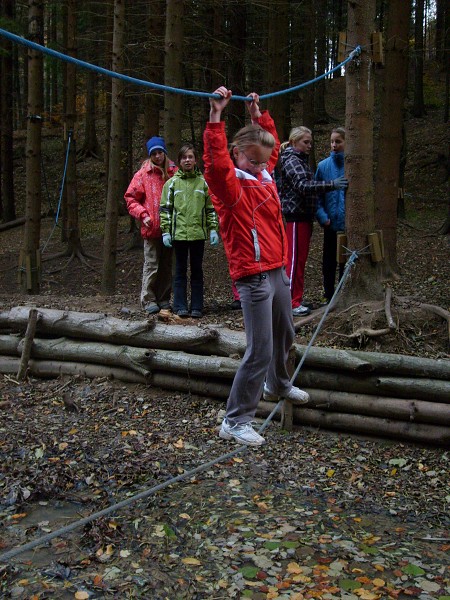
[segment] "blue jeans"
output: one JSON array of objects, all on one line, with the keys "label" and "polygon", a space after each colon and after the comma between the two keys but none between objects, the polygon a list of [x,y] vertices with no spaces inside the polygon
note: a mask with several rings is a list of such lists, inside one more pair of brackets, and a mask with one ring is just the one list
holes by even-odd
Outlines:
[{"label": "blue jeans", "polygon": [[173,241],[173,246],[175,254],[175,272],[173,284],[173,292],[174,296],[173,309],[175,313],[181,310],[188,310],[187,291],[187,274],[188,256],[190,260],[191,306],[191,310],[203,311],[204,286],[203,279],[203,269],[202,265],[203,261],[205,240],[196,240],[194,241]]}]

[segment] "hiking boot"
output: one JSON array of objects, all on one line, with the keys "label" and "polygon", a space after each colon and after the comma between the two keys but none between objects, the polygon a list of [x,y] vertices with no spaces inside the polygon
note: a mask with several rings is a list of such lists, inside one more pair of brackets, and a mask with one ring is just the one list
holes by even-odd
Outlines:
[{"label": "hiking boot", "polygon": [[229,440],[233,439],[242,444],[252,446],[259,446],[265,444],[265,439],[254,430],[251,422],[230,426],[225,418],[224,418],[219,432],[219,436],[224,439]]},{"label": "hiking boot", "polygon": [[290,400],[296,404],[306,404],[310,399],[309,394],[303,390],[297,387],[293,386],[291,388],[287,393],[278,395],[270,391],[265,382],[263,392],[263,396],[264,400],[276,402],[281,398],[285,398]]},{"label": "hiking boot", "polygon": [[292,310],[292,312],[293,316],[297,317],[298,316],[306,316],[310,314],[311,313],[311,309],[305,306],[301,305]]},{"label": "hiking boot", "polygon": [[145,311],[149,314],[155,314],[159,312],[160,311],[160,307],[155,303],[151,303],[145,307]]}]

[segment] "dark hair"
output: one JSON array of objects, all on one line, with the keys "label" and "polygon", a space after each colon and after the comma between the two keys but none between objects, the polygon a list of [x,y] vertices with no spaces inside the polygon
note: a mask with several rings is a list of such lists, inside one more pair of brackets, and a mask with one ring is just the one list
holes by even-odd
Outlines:
[{"label": "dark hair", "polygon": [[192,151],[196,160],[198,160],[198,157],[197,152],[193,144],[191,143],[187,143],[183,144],[179,151],[178,156],[178,164],[186,153],[190,150]]}]

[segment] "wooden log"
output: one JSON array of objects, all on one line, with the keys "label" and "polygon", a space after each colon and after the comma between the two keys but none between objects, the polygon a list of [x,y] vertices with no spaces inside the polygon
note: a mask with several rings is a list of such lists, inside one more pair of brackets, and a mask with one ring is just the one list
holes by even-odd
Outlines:
[{"label": "wooden log", "polygon": [[[160,323],[153,318],[146,321],[132,322],[97,313],[81,313],[73,311],[60,311],[48,309],[38,309],[42,315],[37,331],[56,338],[64,336],[92,341],[101,341],[144,348],[169,349],[178,350],[181,346],[185,351],[201,355],[234,356],[242,356],[245,349],[245,334],[222,327],[204,327],[185,325],[171,325]],[[373,353],[313,347],[309,351],[305,361],[305,366],[321,369],[384,373],[445,380],[450,381],[450,360],[442,359],[436,360],[382,353]],[[15,307],[8,311],[0,311],[0,329],[5,330],[20,331],[26,328],[30,307]],[[296,345],[298,360],[302,357],[306,346]]]},{"label": "wooden log", "polygon": [[38,318],[38,313],[37,309],[30,309],[28,323],[22,347],[22,353],[19,368],[16,376],[19,381],[24,379],[26,375],[28,363],[31,354],[31,350],[36,330],[36,326]]},{"label": "wooden log", "polygon": [[[30,359],[28,366],[28,371],[31,376],[42,378],[56,378],[62,375],[75,376],[80,376],[90,378],[103,377],[131,383],[135,383],[148,384],[148,380],[144,376],[125,368],[83,363],[70,362],[53,360],[49,361],[34,359]],[[0,356],[0,373],[5,374],[16,373],[19,365],[19,359],[14,357],[8,357]]]},{"label": "wooden log", "polygon": [[[148,377],[153,370],[178,372],[194,376],[211,376],[228,379],[233,379],[239,364],[238,360],[226,357],[201,356],[178,351],[155,350],[92,342],[82,342],[63,338],[47,340],[35,338],[33,346],[33,355],[37,358],[51,360],[53,359],[125,367]],[[20,353],[20,343],[16,336],[0,336],[0,351],[12,355]]]},{"label": "wooden log", "polygon": [[310,369],[302,369],[296,379],[295,384],[302,388],[315,388],[353,393],[358,393],[403,398],[412,398],[436,402],[450,403],[450,382],[434,379],[397,377],[371,376],[351,376],[343,373],[327,372]]},{"label": "wooden log", "polygon": [[450,446],[450,428],[437,425],[407,422],[367,416],[320,411],[315,409],[294,407],[294,423],[326,429],[379,437],[385,437],[413,442],[432,444],[446,447]]},{"label": "wooden log", "polygon": [[307,388],[306,390],[310,395],[311,400],[308,404],[308,408],[314,408],[320,410],[373,416],[410,422],[432,423],[450,427],[450,404],[424,401],[413,399],[402,399],[359,394],[351,394],[342,392]]}]

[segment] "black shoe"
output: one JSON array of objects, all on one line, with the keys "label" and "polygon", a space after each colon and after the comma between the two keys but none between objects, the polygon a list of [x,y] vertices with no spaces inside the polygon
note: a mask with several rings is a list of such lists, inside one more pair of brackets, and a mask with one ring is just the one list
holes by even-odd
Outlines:
[{"label": "black shoe", "polygon": [[234,300],[231,304],[230,306],[231,310],[240,310],[242,309],[241,302],[240,300]]}]

